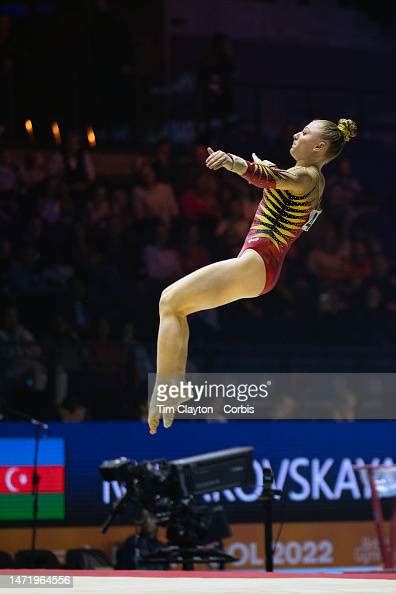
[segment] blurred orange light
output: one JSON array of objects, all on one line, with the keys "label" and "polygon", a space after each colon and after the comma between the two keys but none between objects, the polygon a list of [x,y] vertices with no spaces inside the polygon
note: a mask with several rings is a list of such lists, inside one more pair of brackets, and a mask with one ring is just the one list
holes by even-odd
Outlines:
[{"label": "blurred orange light", "polygon": [[96,146],[96,139],[94,131],[92,127],[89,127],[87,130],[87,138],[89,145],[93,147]]},{"label": "blurred orange light", "polygon": [[61,138],[60,129],[58,124],[55,120],[51,125],[51,130],[55,140],[56,144],[61,144]]},{"label": "blurred orange light", "polygon": [[29,119],[25,121],[25,128],[27,132],[30,136],[33,134],[33,130],[32,121]]}]

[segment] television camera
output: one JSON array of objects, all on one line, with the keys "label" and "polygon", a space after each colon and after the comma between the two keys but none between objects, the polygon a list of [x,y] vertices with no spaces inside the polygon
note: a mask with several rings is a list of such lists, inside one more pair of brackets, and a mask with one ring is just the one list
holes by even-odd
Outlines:
[{"label": "television camera", "polygon": [[[181,555],[185,566],[187,550],[190,558],[197,562],[202,554],[202,547],[209,543],[220,541],[230,535],[228,523],[222,506],[203,505],[197,501],[197,496],[238,486],[250,486],[254,483],[253,460],[253,448],[244,447],[228,449],[171,461],[157,460],[139,462],[124,457],[103,462],[100,467],[100,474],[105,481],[115,481],[122,486],[124,493],[115,504],[112,511],[102,527],[102,533],[106,531],[118,513],[130,506],[132,523],[139,523],[144,509],[155,515],[158,525],[166,527],[168,543],[176,556]],[[224,562],[236,559],[217,550],[216,560]]]}]

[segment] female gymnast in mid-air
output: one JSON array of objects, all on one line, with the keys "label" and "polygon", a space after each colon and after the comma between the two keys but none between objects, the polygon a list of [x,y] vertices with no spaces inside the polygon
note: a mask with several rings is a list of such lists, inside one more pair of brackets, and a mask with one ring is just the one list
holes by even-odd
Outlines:
[{"label": "female gymnast in mid-air", "polygon": [[[357,134],[357,124],[351,119],[339,119],[337,124],[327,120],[316,119],[305,126],[303,130],[294,134],[290,154],[296,162],[292,168],[283,171],[268,161],[260,161],[254,156],[253,163],[225,151],[208,148],[209,155],[205,165],[212,170],[223,168],[244,178],[250,183],[263,189],[263,195],[241,250],[237,257],[208,265],[191,273],[168,286],[162,293],[159,306],[160,312],[160,321],[157,348],[157,376],[183,376],[186,368],[189,332],[187,316],[198,311],[214,308],[240,299],[256,297],[270,291],[276,284],[286,255],[294,241],[312,225],[321,212],[320,205],[325,183],[321,168],[340,154],[346,142]],[[156,387],[155,385],[149,408],[148,422],[151,435],[156,433],[161,416],[156,400]],[[163,413],[163,423],[166,428],[171,426],[174,415]]]}]

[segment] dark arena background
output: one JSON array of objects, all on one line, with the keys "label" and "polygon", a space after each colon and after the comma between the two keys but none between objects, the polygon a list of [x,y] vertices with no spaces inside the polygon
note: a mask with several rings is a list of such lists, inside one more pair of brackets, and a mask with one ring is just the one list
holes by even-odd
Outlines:
[{"label": "dark arena background", "polygon": [[[347,0],[13,0],[0,2],[0,586],[5,589],[74,587],[74,591],[199,592],[395,592],[396,558],[396,249],[395,234],[396,80],[396,19],[393,3]],[[165,288],[199,268],[239,256],[263,192],[232,171],[206,168],[207,146],[253,161],[252,153],[286,170],[294,164],[289,152],[294,136],[313,120],[350,118],[357,123],[357,135],[323,171],[326,181],[319,220],[291,246],[275,288],[260,298],[244,299],[189,315],[190,338],[187,371],[196,383],[231,377],[235,385],[265,382],[267,410],[250,414],[247,397],[234,399],[231,414],[175,419],[173,426],[150,435],[147,423],[151,373],[155,373],[160,298]],[[179,345],[171,340],[164,348],[176,357]]]}]

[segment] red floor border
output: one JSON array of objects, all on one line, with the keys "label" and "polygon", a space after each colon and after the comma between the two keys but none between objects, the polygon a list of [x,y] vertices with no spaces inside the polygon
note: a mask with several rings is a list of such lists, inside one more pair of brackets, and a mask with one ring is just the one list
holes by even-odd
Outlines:
[{"label": "red floor border", "polygon": [[152,571],[127,571],[105,570],[75,570],[17,569],[10,569],[6,570],[0,570],[0,575],[6,574],[11,575],[19,574],[24,575],[38,574],[83,576],[102,577],[120,577],[143,578],[220,578],[231,579],[235,578],[262,579],[270,578],[279,579],[317,578],[330,579],[360,579],[364,580],[371,579],[396,580],[396,573],[387,573],[379,571],[378,573],[346,573],[342,574],[320,573],[279,573],[227,571]]}]

